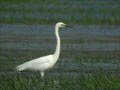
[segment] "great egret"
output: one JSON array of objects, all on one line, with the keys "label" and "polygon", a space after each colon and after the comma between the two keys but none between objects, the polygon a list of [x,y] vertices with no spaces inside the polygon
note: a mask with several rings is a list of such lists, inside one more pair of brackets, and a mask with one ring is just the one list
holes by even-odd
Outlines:
[{"label": "great egret", "polygon": [[57,61],[59,57],[60,51],[60,38],[58,32],[59,28],[62,27],[71,27],[61,22],[58,22],[55,26],[55,33],[57,40],[56,50],[55,50],[54,54],[49,55],[45,56],[35,59],[34,59],[23,64],[19,65],[16,67],[16,71],[30,70],[35,71],[40,71],[41,77],[44,77],[44,71],[49,69],[53,67]]}]

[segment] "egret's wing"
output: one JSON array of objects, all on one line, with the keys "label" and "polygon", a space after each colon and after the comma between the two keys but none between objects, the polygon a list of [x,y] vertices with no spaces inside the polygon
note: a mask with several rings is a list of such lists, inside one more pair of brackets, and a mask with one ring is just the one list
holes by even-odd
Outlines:
[{"label": "egret's wing", "polygon": [[43,63],[47,63],[51,60],[52,56],[53,55],[47,55],[49,56],[45,56],[35,59],[34,59],[25,63],[18,66],[16,68],[17,71],[21,71],[27,69],[28,69],[35,66],[45,64]]}]

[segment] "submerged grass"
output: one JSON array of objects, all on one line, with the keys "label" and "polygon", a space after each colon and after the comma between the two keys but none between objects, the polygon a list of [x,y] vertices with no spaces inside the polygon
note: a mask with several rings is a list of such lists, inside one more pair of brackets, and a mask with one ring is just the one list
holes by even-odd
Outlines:
[{"label": "submerged grass", "polygon": [[[118,65],[118,69],[112,69],[112,67],[106,70],[101,67],[99,68],[95,67],[97,68],[92,69],[93,67],[93,66],[85,68],[84,67],[78,68],[74,71],[65,71],[64,68],[66,67],[62,67],[63,69],[57,71],[58,74],[50,74],[51,71],[45,74],[45,76],[42,80],[39,72],[22,72],[18,73],[14,71],[13,72],[13,68],[17,65],[14,65],[18,63],[17,58],[8,57],[5,59],[1,57],[0,60],[1,67],[0,72],[1,70],[0,79],[1,83],[0,84],[0,90],[77,90],[75,89],[80,90],[119,90],[120,88],[120,78],[119,71],[119,67]],[[81,62],[79,57],[76,57],[76,61],[77,63],[77,59],[81,64],[84,62],[89,63],[87,64],[94,63],[95,63],[93,58],[81,58],[82,61]],[[96,61],[97,63],[102,62],[102,60],[98,61],[97,59]],[[22,59],[18,58],[21,59],[18,61],[22,62]],[[71,65],[71,64],[67,61],[68,64]],[[111,62],[110,60],[109,62],[105,62],[107,63]],[[25,57],[23,60],[24,60],[25,63]],[[16,62],[13,64],[11,63]],[[7,62],[6,64],[4,63]],[[105,61],[104,59],[103,61]],[[53,70],[52,72],[54,72]]]},{"label": "submerged grass", "polygon": [[[68,71],[64,70],[67,68],[63,67],[62,67],[63,69],[57,71],[58,74],[52,73],[50,73],[55,71],[48,71],[48,74],[46,71],[45,78],[41,79],[40,74],[39,72],[21,72],[19,73],[12,70],[15,68],[16,64],[22,63],[24,60],[24,62],[28,59],[24,58],[19,58],[9,57],[3,58],[5,57],[0,57],[0,72],[1,70],[0,77],[0,82],[1,80],[0,86],[0,90],[77,90],[75,89],[80,90],[119,90],[120,88],[120,78],[119,71],[119,67],[118,65],[118,69],[114,67],[113,69],[112,67],[105,70],[104,67],[105,66],[97,68],[99,67],[87,66],[79,67],[73,71],[72,70]],[[113,62],[111,62],[111,60],[110,59],[106,61],[106,59],[102,60],[99,58],[87,57],[89,58],[76,57],[75,60],[75,62],[77,62],[82,65],[82,63],[89,63],[87,64],[94,63],[105,62],[107,63],[118,63],[112,59]],[[68,65],[71,65],[70,62],[67,61]],[[93,60],[97,59],[96,60],[96,61]],[[74,64],[73,61],[72,64]]]},{"label": "submerged grass", "polygon": [[89,56],[75,56],[73,62],[82,63],[90,63],[88,64],[97,63],[107,63],[116,64],[120,64],[120,60],[119,57],[114,58],[108,57],[103,57]]},{"label": "submerged grass", "polygon": [[1,80],[0,89],[3,90],[119,90],[120,88],[120,76],[114,74],[109,72],[108,73],[104,73],[100,72],[95,74],[90,75],[86,73],[87,74],[84,74],[78,73],[78,76],[76,77],[69,75],[61,74],[63,75],[57,76],[50,76],[46,75],[44,79],[41,79],[39,73],[29,74],[15,74],[11,75],[7,74],[4,74],[0,76],[0,82]]}]

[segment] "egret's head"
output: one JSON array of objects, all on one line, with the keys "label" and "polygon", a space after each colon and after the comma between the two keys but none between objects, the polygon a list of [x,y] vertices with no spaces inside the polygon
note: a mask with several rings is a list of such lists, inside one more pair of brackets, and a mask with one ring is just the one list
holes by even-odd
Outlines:
[{"label": "egret's head", "polygon": [[55,25],[58,27],[70,27],[70,26],[65,24],[61,22],[59,22]]}]

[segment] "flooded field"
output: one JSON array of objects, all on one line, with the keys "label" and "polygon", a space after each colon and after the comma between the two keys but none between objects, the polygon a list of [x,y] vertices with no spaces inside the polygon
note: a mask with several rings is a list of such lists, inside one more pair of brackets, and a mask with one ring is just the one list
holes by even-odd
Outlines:
[{"label": "flooded field", "polygon": [[[120,6],[119,4],[120,0],[90,0],[92,1],[86,0],[70,0],[72,1],[66,0],[1,0],[0,3],[0,90],[120,90],[120,25],[120,9],[119,11]],[[56,39],[54,31],[54,26],[57,21],[61,21],[71,25],[74,28],[60,28],[59,32],[61,39],[61,50],[60,57],[58,61],[54,67],[50,70],[45,72],[45,78],[41,79],[39,72],[29,72],[31,71],[16,72],[14,68],[18,65],[30,60],[43,56],[48,55],[54,53],[56,46]]]},{"label": "flooded field", "polygon": [[[103,53],[107,52],[109,53],[105,55],[108,57],[117,57],[114,55],[118,55],[120,50],[120,27],[118,26],[73,26],[73,28],[61,28],[61,30],[59,31],[62,43],[61,52],[61,53],[65,53],[69,55],[70,54],[73,52],[76,53],[71,56],[80,55],[81,52],[87,51],[90,53],[98,52],[102,52]],[[56,38],[54,34],[54,26],[52,25],[28,25],[22,24],[24,25],[16,24],[1,24],[1,29],[0,27],[1,33],[1,49],[3,54],[9,52],[12,48],[12,50],[17,51],[14,53],[15,52],[11,53],[10,51],[10,54],[12,54],[12,56],[16,56],[16,54],[14,54],[18,51],[16,50],[21,51],[26,53],[30,53],[33,54],[30,52],[35,51],[35,52],[39,51],[39,56],[41,56],[41,53],[45,52],[45,55],[50,52],[54,52],[56,45]],[[116,52],[117,53],[113,55],[114,52]],[[102,56],[101,53],[100,56]],[[36,56],[38,55],[33,55]],[[9,53],[7,54],[9,55]],[[111,56],[110,54],[111,52]],[[24,56],[26,56],[25,54]]]},{"label": "flooded field", "polygon": [[[104,79],[104,76],[107,77],[107,84],[111,77],[118,79],[118,81],[117,81],[113,79],[113,83],[118,83],[114,85],[118,88],[119,84],[120,68],[120,27],[118,26],[93,26],[95,25],[87,26],[78,26],[74,25],[73,28],[61,28],[60,31],[59,31],[62,43],[61,48],[61,53],[60,58],[54,68],[46,73],[46,79],[42,82],[38,84],[42,87],[39,88],[45,88],[44,85],[50,85],[45,82],[49,82],[48,80],[52,81],[53,76],[54,78],[53,82],[56,86],[61,86],[60,82],[61,81],[57,79],[61,79],[63,84],[64,82],[64,78],[67,77],[67,78],[72,80],[74,79],[76,83],[78,83],[77,79],[74,78],[81,78],[81,81],[84,81],[83,77],[87,79],[87,77],[91,78],[99,76]],[[25,81],[25,77],[29,78],[27,82],[25,82],[31,84],[39,77],[40,80],[40,74],[36,72],[30,72],[26,71],[19,73],[14,71],[14,68],[18,65],[35,58],[49,54],[53,53],[55,49],[56,45],[56,38],[54,34],[54,25],[46,25],[36,24],[32,25],[20,24],[0,24],[1,39],[0,44],[1,44],[0,49],[0,73],[1,79],[4,83],[4,76],[9,78],[5,78],[5,80],[8,80],[12,78],[7,75],[11,75],[16,79],[12,81],[15,85],[17,78],[18,80],[21,74],[23,78],[19,79]],[[38,86],[31,86],[30,90],[37,90],[32,88],[34,88],[34,87],[38,88]],[[87,86],[82,84],[88,81],[86,81],[81,83],[81,85],[86,87]],[[5,87],[6,86],[11,86],[6,82]],[[30,79],[31,77],[33,81],[29,81]],[[3,88],[3,82],[2,85],[2,90]],[[108,84],[108,86],[110,85],[112,84]],[[25,90],[25,88],[21,90]],[[19,86],[16,87],[20,88]],[[94,82],[94,80],[91,81]],[[76,85],[79,86],[79,84]],[[110,75],[109,77],[107,76]],[[118,76],[113,76],[116,75]],[[36,83],[39,81],[35,82]]]},{"label": "flooded field", "polygon": [[[59,62],[56,66],[56,69],[58,64],[59,69],[60,68],[64,66],[62,65],[63,63],[66,68],[69,64],[74,64],[69,66],[70,69],[75,67],[79,68],[81,63],[85,65],[86,66],[92,67],[97,66],[98,69],[100,67],[105,68],[112,66],[110,67],[115,68],[117,63],[117,70],[120,65],[120,60],[119,62],[120,56],[120,31],[119,33],[120,27],[118,26],[73,26],[73,28],[61,28],[60,33],[62,43],[61,50],[61,56],[59,60]],[[0,46],[1,52],[1,56],[2,62],[0,63],[8,63],[4,60],[4,57],[7,61],[6,56],[7,56],[14,59],[13,63],[19,64],[25,61],[26,61],[42,56],[53,53],[55,49],[56,45],[56,38],[54,34],[54,26],[52,25],[26,25],[6,24],[1,24],[1,48]],[[91,62],[92,60],[92,65],[87,62]],[[98,58],[100,58],[98,63],[97,60]],[[106,63],[103,62],[108,62],[108,64]],[[82,61],[80,60],[83,59]],[[112,62],[111,64],[109,63]]]}]

